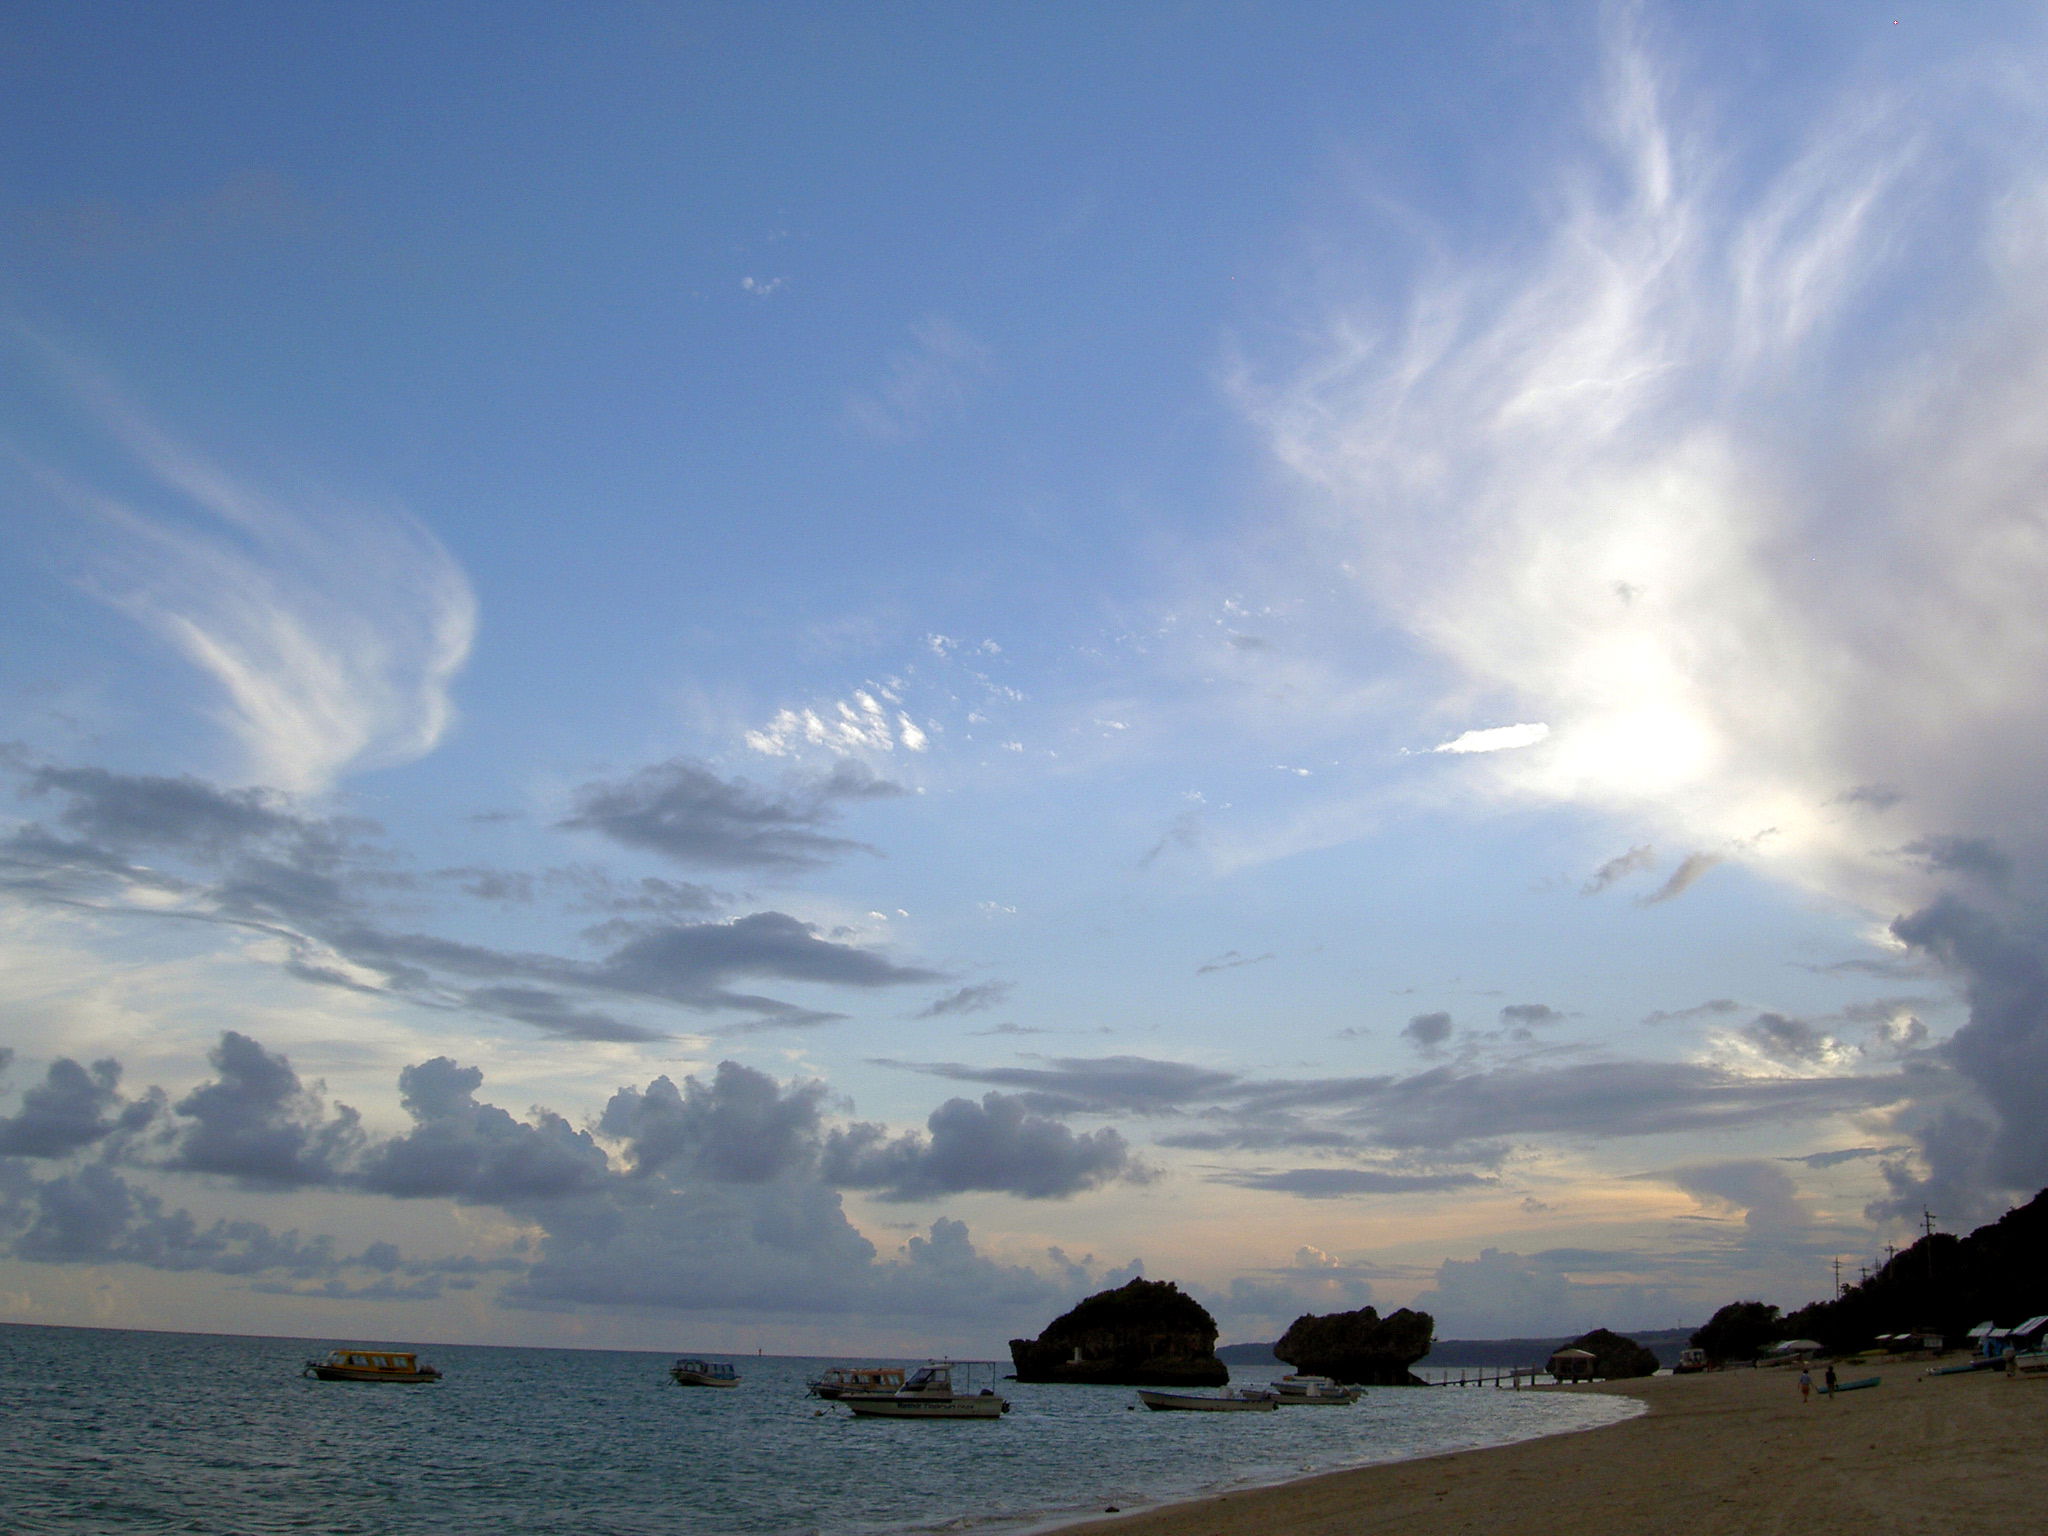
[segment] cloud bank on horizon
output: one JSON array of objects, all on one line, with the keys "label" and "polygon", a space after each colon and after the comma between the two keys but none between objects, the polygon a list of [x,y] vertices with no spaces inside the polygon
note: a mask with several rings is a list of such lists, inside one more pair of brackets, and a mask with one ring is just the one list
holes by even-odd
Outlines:
[{"label": "cloud bank on horizon", "polygon": [[[632,414],[675,381],[637,375],[592,419],[550,387],[522,429],[487,390],[467,457],[388,461],[363,478],[438,485],[432,516],[229,466],[162,427],[48,328],[14,330],[53,386],[9,434],[18,520],[72,579],[17,620],[0,848],[0,1301],[9,1317],[266,1323],[619,1342],[651,1320],[695,1317],[793,1347],[1004,1337],[1139,1269],[1184,1279],[1237,1335],[1269,1336],[1300,1310],[1415,1303],[1465,1337],[1693,1322],[1738,1290],[1804,1301],[1832,1255],[1873,1250],[1929,1207],[1962,1226],[2048,1184],[2048,927],[2043,921],[2048,433],[2048,102],[1994,51],[2038,57],[2043,39],[1953,34],[1937,69],[1853,58],[1748,121],[1681,17],[1617,6],[1564,25],[1584,94],[1517,107],[1541,175],[1472,218],[1453,177],[1347,225],[1289,342],[1241,342],[1225,400],[1204,380],[1229,330],[1269,335],[1277,281],[1232,314],[1176,266],[1172,207],[1138,257],[1087,244],[1112,200],[1073,186],[939,298],[843,249],[835,291],[776,213],[777,276],[720,277],[746,318],[669,317],[685,366],[743,403],[676,463],[673,417]],[[1186,443],[1191,397],[1146,418],[1067,377],[1126,292],[1006,324],[1006,261],[1069,274],[1139,265],[1200,318],[1209,352],[1174,363],[1258,439],[1211,477],[1287,507],[1161,524],[1154,441]],[[630,494],[566,446],[580,432],[612,444],[659,493],[599,535],[560,511]],[[625,356],[612,327],[532,311],[594,378]],[[459,488],[499,456],[547,489],[514,516]],[[482,359],[512,334],[499,315],[453,349]],[[1263,151],[1335,206],[1282,135]]]}]

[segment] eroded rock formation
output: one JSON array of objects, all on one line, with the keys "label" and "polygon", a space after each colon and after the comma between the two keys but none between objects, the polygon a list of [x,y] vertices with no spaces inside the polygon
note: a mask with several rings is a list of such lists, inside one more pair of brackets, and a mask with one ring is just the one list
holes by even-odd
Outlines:
[{"label": "eroded rock formation", "polygon": [[1434,1321],[1430,1314],[1402,1308],[1382,1318],[1371,1306],[1359,1310],[1325,1315],[1308,1314],[1298,1317],[1272,1349],[1275,1355],[1301,1372],[1327,1376],[1344,1383],[1371,1385],[1422,1385],[1408,1367],[1428,1353],[1433,1341]]},{"label": "eroded rock formation", "polygon": [[1228,1380],[1228,1370],[1213,1353],[1218,1329],[1208,1311],[1172,1283],[1139,1279],[1089,1297],[1050,1324],[1035,1340],[1015,1339],[1009,1343],[1019,1382],[1059,1382],[1145,1386],[1219,1386]]}]

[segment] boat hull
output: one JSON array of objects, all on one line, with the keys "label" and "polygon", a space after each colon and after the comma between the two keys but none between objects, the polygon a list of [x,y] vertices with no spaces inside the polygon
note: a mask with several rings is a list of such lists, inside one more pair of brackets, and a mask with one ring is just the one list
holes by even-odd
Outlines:
[{"label": "boat hull", "polygon": [[1140,1390],[1137,1395],[1145,1407],[1154,1411],[1233,1412],[1264,1412],[1277,1410],[1281,1403],[1277,1396],[1243,1397],[1203,1396]]},{"label": "boat hull", "polygon": [[303,1374],[322,1381],[339,1382],[402,1384],[423,1384],[437,1382],[441,1379],[441,1373],[432,1367],[413,1371],[382,1371],[371,1369],[329,1365],[321,1363],[309,1363]]},{"label": "boat hull", "polygon": [[906,1397],[845,1395],[838,1400],[856,1416],[902,1419],[965,1420],[990,1420],[998,1418],[1008,1409],[1007,1400],[995,1395],[921,1399]]},{"label": "boat hull", "polygon": [[739,1385],[739,1379],[735,1377],[723,1377],[709,1376],[687,1371],[671,1370],[671,1377],[678,1385],[711,1387],[734,1388]]}]

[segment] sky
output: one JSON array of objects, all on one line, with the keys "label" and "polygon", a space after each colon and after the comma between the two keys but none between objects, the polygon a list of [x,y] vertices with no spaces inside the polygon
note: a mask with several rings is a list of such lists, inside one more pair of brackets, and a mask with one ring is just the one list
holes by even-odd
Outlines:
[{"label": "sky", "polygon": [[721,1351],[996,1355],[1089,1292],[1137,1274],[1181,1282],[1236,1340],[1272,1339],[1300,1312],[1421,1306],[1447,1338],[1695,1325],[1735,1298],[1802,1305],[1924,1229],[1964,1231],[2048,1184],[2048,475],[2048,28],[2032,5],[1294,3],[241,5],[10,5],[0,113],[0,1320],[319,1336]]}]

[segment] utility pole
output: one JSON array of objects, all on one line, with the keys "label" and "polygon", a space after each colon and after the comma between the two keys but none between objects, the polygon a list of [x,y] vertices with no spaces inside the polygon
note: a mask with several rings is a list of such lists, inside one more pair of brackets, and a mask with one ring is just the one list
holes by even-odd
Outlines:
[{"label": "utility pole", "polygon": [[1834,1289],[1836,1300],[1842,1299],[1843,1291],[1841,1275],[1842,1271],[1842,1260],[1839,1255],[1833,1259],[1834,1281]]},{"label": "utility pole", "polygon": [[1934,1251],[1930,1240],[1934,1232],[1934,1219],[1930,1210],[1923,1205],[1923,1237],[1926,1241],[1927,1275],[1930,1291],[1930,1300],[1932,1300],[1931,1292],[1934,1279]]}]

